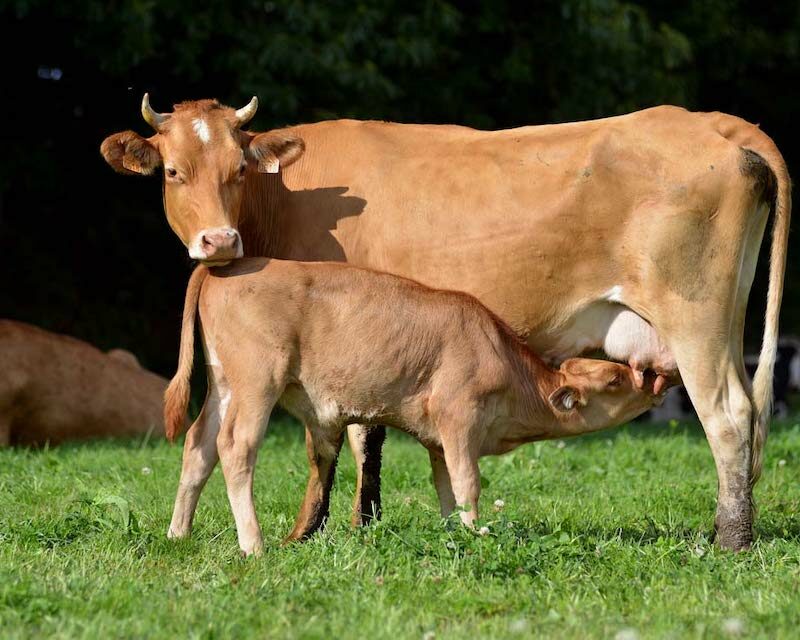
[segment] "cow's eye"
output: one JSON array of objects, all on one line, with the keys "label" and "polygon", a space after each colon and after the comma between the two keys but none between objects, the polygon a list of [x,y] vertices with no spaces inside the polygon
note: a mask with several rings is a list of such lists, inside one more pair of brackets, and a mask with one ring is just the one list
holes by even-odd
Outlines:
[{"label": "cow's eye", "polygon": [[176,178],[177,176],[177,170],[173,167],[167,167],[166,170],[166,175],[170,178]]},{"label": "cow's eye", "polygon": [[620,374],[615,374],[614,377],[609,380],[608,385],[610,387],[618,387],[621,385],[622,381]]}]

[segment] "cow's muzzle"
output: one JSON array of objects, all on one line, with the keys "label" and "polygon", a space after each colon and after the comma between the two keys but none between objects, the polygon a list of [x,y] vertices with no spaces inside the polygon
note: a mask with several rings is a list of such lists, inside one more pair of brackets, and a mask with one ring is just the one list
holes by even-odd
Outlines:
[{"label": "cow's muzzle", "polygon": [[243,256],[243,247],[239,232],[232,228],[224,228],[212,228],[201,231],[189,247],[189,253],[190,257],[210,265],[220,265]]}]

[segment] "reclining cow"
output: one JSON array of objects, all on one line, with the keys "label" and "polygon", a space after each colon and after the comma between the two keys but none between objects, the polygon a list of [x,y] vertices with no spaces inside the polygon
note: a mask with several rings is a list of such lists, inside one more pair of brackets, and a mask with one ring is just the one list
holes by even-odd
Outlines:
[{"label": "reclining cow", "polygon": [[0,319],[0,353],[4,354],[0,374],[0,446],[17,445],[34,446],[88,438],[133,436],[147,434],[164,436],[162,398],[167,385],[166,380],[142,368],[132,353],[119,349],[104,353],[91,345],[75,338],[52,333],[24,323]]},{"label": "reclining cow", "polygon": [[[744,549],[752,543],[752,487],[759,476],[770,414],[772,379],[791,209],[790,182],[785,163],[772,140],[752,124],[722,113],[691,113],[676,107],[661,107],[603,120],[485,132],[456,126],[408,125],[380,122],[330,121],[262,133],[241,130],[256,112],[257,100],[236,111],[211,100],[177,104],[173,113],[155,113],[145,95],[141,113],[157,133],[146,139],[129,130],[107,137],[100,150],[117,172],[147,175],[164,166],[164,202],[168,222],[194,258],[213,265],[244,255],[304,260],[341,261],[409,277],[430,286],[469,292],[503,319],[537,351],[556,363],[592,347],[584,338],[612,306],[623,305],[651,324],[668,347],[705,428],[719,475],[716,527],[722,547]],[[770,209],[775,213],[765,331],[759,365],[752,390],[745,372],[742,354],[745,310]],[[379,468],[383,429],[349,430],[358,468],[355,521],[379,509]]]},{"label": "reclining cow", "polygon": [[[443,516],[462,505],[461,520],[470,525],[477,518],[480,487],[478,457],[507,452],[523,443],[548,438],[571,436],[613,426],[646,410],[657,400],[650,380],[639,385],[630,367],[601,360],[569,359],[557,370],[548,369],[510,329],[469,294],[432,290],[407,279],[332,263],[307,263],[257,258],[240,260],[227,267],[197,268],[188,285],[183,321],[179,367],[166,393],[165,416],[168,437],[173,440],[185,423],[194,346],[195,313],[199,306],[202,340],[208,363],[209,390],[206,402],[187,439],[178,494],[169,533],[170,537],[188,536],[199,494],[219,453],[242,552],[259,553],[264,545],[253,502],[253,475],[258,448],[274,405],[279,403],[307,425],[307,446],[312,478],[303,507],[315,530],[327,514],[330,487],[345,428],[350,423],[391,425],[410,433],[429,449]],[[311,531],[296,528],[289,538],[305,538]]]}]

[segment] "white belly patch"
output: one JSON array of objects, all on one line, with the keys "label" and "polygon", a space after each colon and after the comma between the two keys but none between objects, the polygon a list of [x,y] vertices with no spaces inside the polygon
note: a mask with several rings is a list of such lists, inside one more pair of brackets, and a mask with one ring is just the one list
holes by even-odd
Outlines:
[{"label": "white belly patch", "polygon": [[591,350],[601,349],[613,360],[629,363],[635,369],[652,369],[659,372],[676,372],[677,367],[672,353],[652,326],[645,320],[626,306],[612,302],[600,301],[587,306],[574,316],[567,325],[552,332],[549,336],[548,345],[541,350],[542,357],[551,362],[557,364],[568,358],[578,356]]}]

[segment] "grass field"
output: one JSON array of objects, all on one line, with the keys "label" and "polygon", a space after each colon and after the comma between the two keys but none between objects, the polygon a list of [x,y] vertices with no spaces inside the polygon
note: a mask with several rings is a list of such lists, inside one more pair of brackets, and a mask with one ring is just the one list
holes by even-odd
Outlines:
[{"label": "grass field", "polygon": [[[343,452],[328,530],[306,544],[279,548],[302,497],[306,472],[301,430],[286,418],[272,426],[260,456],[255,495],[268,550],[261,559],[240,559],[220,470],[216,470],[202,498],[192,539],[175,543],[165,539],[182,449],[162,443],[102,442],[43,451],[0,451],[0,637],[225,638],[456,638],[477,637],[640,638],[797,637],[800,632],[800,425],[789,422],[773,426],[764,478],[756,491],[761,511],[753,552],[737,555],[717,550],[710,540],[717,479],[703,434],[696,425],[634,425],[588,438],[531,444],[503,457],[482,459],[484,523],[491,533],[483,537],[439,519],[425,450],[401,434],[391,433],[385,449],[383,522],[358,531],[347,525],[355,472],[349,452]],[[493,509],[494,500],[505,501],[502,510]]]}]

